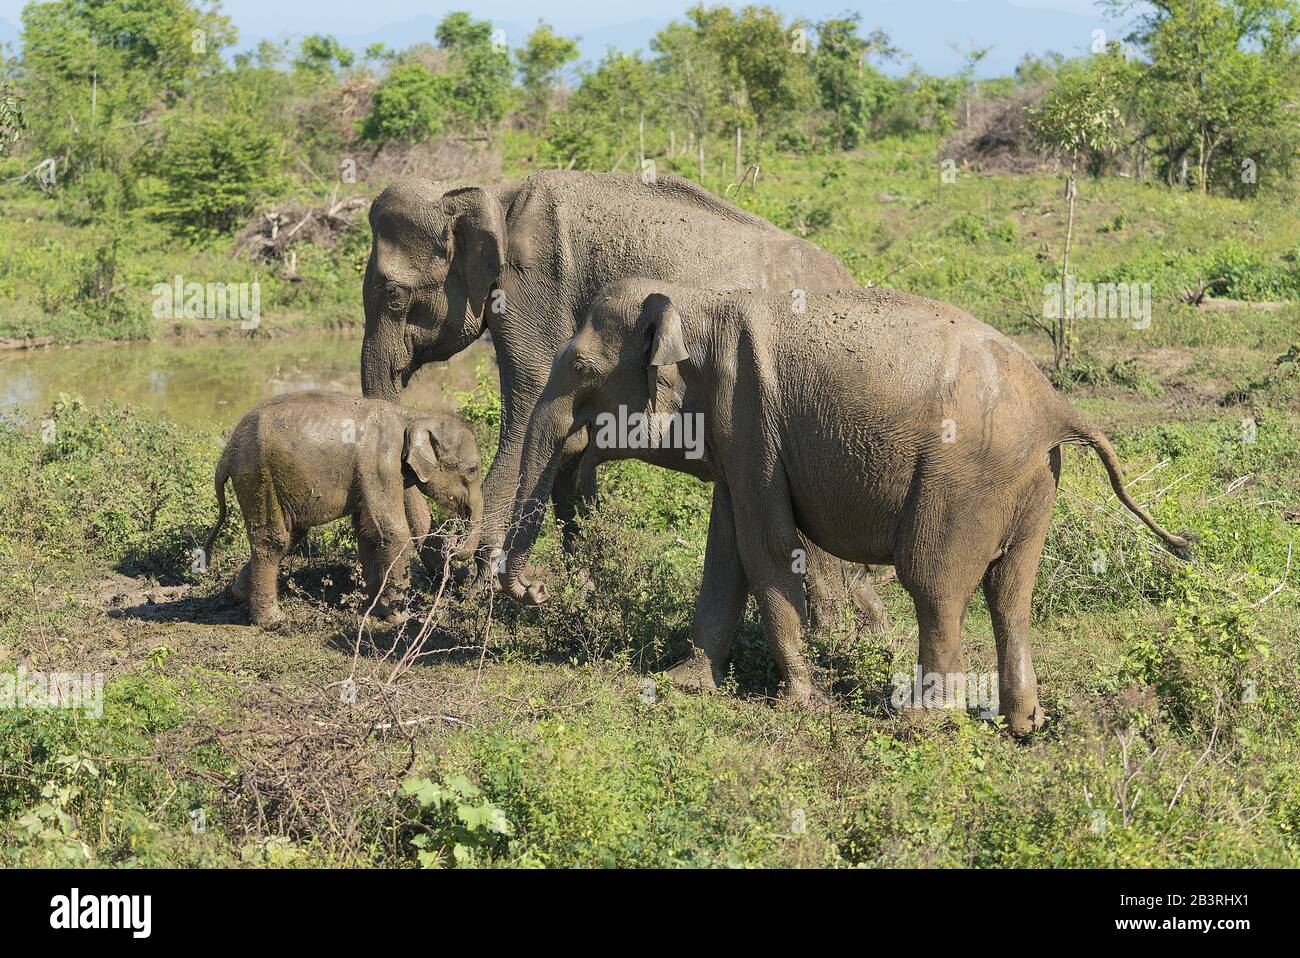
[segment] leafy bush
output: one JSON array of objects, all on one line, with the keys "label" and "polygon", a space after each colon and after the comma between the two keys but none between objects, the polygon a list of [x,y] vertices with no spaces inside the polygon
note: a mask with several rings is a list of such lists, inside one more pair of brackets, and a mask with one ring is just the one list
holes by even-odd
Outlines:
[{"label": "leafy bush", "polygon": [[424,830],[409,841],[417,850],[417,857],[422,867],[429,868],[447,865],[470,867],[489,863],[500,857],[515,830],[502,810],[483,798],[481,790],[460,775],[452,775],[439,783],[426,778],[409,779],[403,783],[403,792],[415,800],[421,810],[419,824]]},{"label": "leafy bush", "polygon": [[173,423],[108,404],[101,409],[89,410],[78,400],[64,396],[57,401],[35,435],[24,434],[11,425],[0,424],[0,447],[9,451],[0,470],[4,481],[4,508],[0,510],[0,540],[38,551],[48,561],[88,548],[114,560],[125,560],[160,575],[178,578],[190,576],[191,554],[204,535],[203,527],[216,509],[210,486],[218,452],[208,439],[185,433]]},{"label": "leafy bush", "polygon": [[992,220],[970,213],[959,213],[945,229],[945,234],[958,238],[969,244],[975,244],[991,241],[1009,244],[1015,242],[1018,232],[1014,222],[1002,215]]},{"label": "leafy bush", "polygon": [[243,223],[258,201],[283,189],[281,145],[277,134],[253,117],[234,112],[220,116],[197,112],[171,120],[163,145],[151,165],[164,186],[153,213],[180,232],[201,237],[227,233]]},{"label": "leafy bush", "polygon": [[359,128],[362,139],[381,145],[390,141],[421,142],[428,140],[440,133],[448,122],[453,94],[451,77],[446,74],[433,74],[422,64],[410,63],[393,68],[376,90],[371,111]]},{"label": "leafy bush", "polygon": [[1222,566],[1186,565],[1175,579],[1176,589],[1166,605],[1173,613],[1173,622],[1157,631],[1125,632],[1123,678],[1153,687],[1176,726],[1209,734],[1216,720],[1228,727],[1241,708],[1256,705],[1266,695],[1249,676],[1253,658],[1268,659],[1271,641],[1256,628],[1254,606],[1222,585],[1227,573]]}]

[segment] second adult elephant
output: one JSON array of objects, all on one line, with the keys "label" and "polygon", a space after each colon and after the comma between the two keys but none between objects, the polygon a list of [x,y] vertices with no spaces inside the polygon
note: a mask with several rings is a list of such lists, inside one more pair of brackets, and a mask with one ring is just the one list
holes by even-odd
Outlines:
[{"label": "second adult elephant", "polygon": [[[366,327],[361,364],[363,393],[395,401],[416,370],[426,363],[448,359],[490,330],[500,373],[502,408],[498,450],[484,487],[486,513],[479,561],[491,562],[504,543],[507,520],[518,477],[525,432],[555,356],[604,284],[629,274],[712,289],[796,290],[816,286],[855,287],[855,280],[835,257],[679,177],[664,175],[647,184],[637,175],[552,171],[489,187],[454,187],[421,180],[401,181],[383,191],[369,211],[374,241],[364,280]],[[585,433],[570,436],[556,470],[550,498],[571,539],[580,499],[594,497],[594,487],[581,483]],[[868,584],[859,581],[854,602],[879,622],[884,610]],[[653,459],[658,464],[699,475],[698,465],[669,450]],[[826,576],[811,584],[814,595],[837,592]]]},{"label": "second adult elephant", "polygon": [[[805,703],[815,692],[799,643],[805,601],[790,559],[804,536],[845,561],[893,564],[916,607],[920,638],[919,663],[928,681],[961,675],[960,639],[967,603],[982,583],[997,643],[999,702],[1012,732],[1024,733],[1043,724],[1028,642],[1031,595],[1053,507],[1063,444],[1084,443],[1100,456],[1117,497],[1174,552],[1185,555],[1189,540],[1166,532],[1129,497],[1108,439],[1056,394],[1030,357],[997,331],[944,303],[882,289],[810,291],[798,315],[784,296],[694,290],[637,279],[607,287],[559,357],[529,429],[529,446],[552,469],[565,435],[619,409],[647,409],[668,369],[676,370],[703,410],[706,446],[716,478],[701,592],[694,626],[695,656],[673,673],[686,683],[713,688],[722,677],[748,593],[755,595],[766,635],[785,677],[787,698]],[[522,473],[503,586],[526,601],[534,598],[520,580],[536,525],[533,506],[546,474]]]}]

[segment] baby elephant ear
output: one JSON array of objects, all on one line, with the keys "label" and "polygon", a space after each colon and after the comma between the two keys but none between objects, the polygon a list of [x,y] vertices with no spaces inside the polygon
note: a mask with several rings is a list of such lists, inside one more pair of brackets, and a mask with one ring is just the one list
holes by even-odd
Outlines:
[{"label": "baby elephant ear", "polygon": [[408,426],[405,436],[405,445],[403,459],[421,483],[428,483],[439,466],[437,448],[437,439],[427,422],[417,421]]},{"label": "baby elephant ear", "polygon": [[648,362],[646,373],[649,406],[653,409],[657,406],[659,393],[658,374],[661,368],[672,366],[688,358],[683,338],[681,317],[669,298],[663,294],[653,293],[643,301],[638,326],[644,339],[648,345]]},{"label": "baby elephant ear", "polygon": [[681,317],[669,298],[663,294],[653,293],[643,301],[640,322],[644,335],[650,342],[649,364],[653,367],[671,366],[688,358],[683,338]]}]

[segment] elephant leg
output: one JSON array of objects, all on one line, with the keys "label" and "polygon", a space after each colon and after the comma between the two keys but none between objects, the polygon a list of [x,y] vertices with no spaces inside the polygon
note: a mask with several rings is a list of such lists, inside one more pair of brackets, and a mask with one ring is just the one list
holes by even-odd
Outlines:
[{"label": "elephant leg", "polygon": [[805,584],[811,625],[819,629],[834,629],[843,623],[845,614],[851,606],[860,613],[868,630],[874,633],[885,632],[888,627],[888,617],[884,606],[864,573],[858,568],[823,551],[800,534],[807,557]]},{"label": "elephant leg", "polygon": [[556,519],[563,524],[563,548],[566,554],[572,552],[576,544],[578,533],[578,519],[587,514],[596,497],[595,467],[584,468],[585,454],[570,457],[561,463],[554,480],[551,496]]},{"label": "elephant leg", "polygon": [[[441,582],[447,569],[445,542],[442,538],[433,533],[433,517],[426,499],[416,486],[405,488],[403,499],[405,516],[416,552],[430,579],[436,584]],[[361,538],[358,533],[358,544],[360,550]]]},{"label": "elephant leg", "polygon": [[359,552],[369,600],[374,603],[373,614],[382,621],[391,622],[401,619],[405,595],[409,583],[411,530],[393,521],[362,516],[355,520]]},{"label": "elephant leg", "polygon": [[788,703],[803,706],[815,700],[811,669],[801,650],[802,637],[807,625],[807,613],[803,579],[794,562],[795,552],[802,544],[794,519],[786,476],[777,474],[766,489],[754,489],[736,493],[734,503],[736,541],[746,575],[757,604],[765,635],[784,679],[783,697]]},{"label": "elephant leg", "polygon": [[945,597],[937,600],[928,594],[914,600],[916,606],[919,636],[919,662],[924,676],[950,676],[963,671],[961,664],[961,635],[968,599]]},{"label": "elephant leg", "polygon": [[[412,544],[430,580],[435,586],[439,586],[450,572],[449,544],[446,538],[438,534],[433,527],[433,518],[426,499],[417,487],[412,486],[404,491],[404,510]],[[361,538],[358,534],[359,548]]]},{"label": "elephant leg", "polygon": [[1051,485],[1023,497],[1023,501],[1046,502],[1046,508],[1025,523],[1027,527],[1002,556],[989,565],[983,580],[983,587],[990,613],[996,642],[998,669],[999,708],[1012,734],[1023,735],[1042,727],[1046,719],[1038,699],[1037,679],[1029,645],[1031,601],[1042,550],[1050,523],[1051,503],[1054,497],[1054,478]]},{"label": "elephant leg", "polygon": [[748,583],[736,543],[735,521],[729,490],[720,482],[714,486],[702,584],[694,621],[692,656],[668,672],[675,684],[695,689],[715,689],[724,677],[748,596]]},{"label": "elephant leg", "polygon": [[273,540],[253,545],[248,580],[248,597],[251,621],[261,628],[271,628],[283,621],[284,617],[278,603],[278,576],[280,563],[287,549],[287,545],[277,547]]},{"label": "elephant leg", "polygon": [[[233,597],[239,602],[246,603],[250,601],[251,578],[252,566],[251,561],[245,562],[232,580],[229,588]],[[292,534],[291,540],[285,555],[290,554],[297,550],[307,538],[307,530],[295,530]]]},{"label": "elephant leg", "polygon": [[850,594],[854,605],[863,618],[867,630],[872,633],[881,634],[889,630],[889,617],[884,605],[869,579],[864,568],[852,574],[849,583]]},{"label": "elephant leg", "polygon": [[[915,606],[919,633],[919,661],[924,683],[942,682],[945,693],[949,688],[949,679],[964,672],[961,663],[961,632],[968,604],[997,547],[991,540],[987,550],[980,554],[979,542],[988,537],[987,529],[963,522],[943,505],[920,503],[916,511],[928,518],[907,531],[905,538],[907,545],[895,558],[899,580],[912,598]],[[970,502],[968,515],[979,516],[981,506]],[[914,708],[924,703],[913,703]]]},{"label": "elephant leg", "polygon": [[243,564],[238,572],[232,580],[230,587],[231,594],[238,602],[247,603],[250,597],[251,560]]}]

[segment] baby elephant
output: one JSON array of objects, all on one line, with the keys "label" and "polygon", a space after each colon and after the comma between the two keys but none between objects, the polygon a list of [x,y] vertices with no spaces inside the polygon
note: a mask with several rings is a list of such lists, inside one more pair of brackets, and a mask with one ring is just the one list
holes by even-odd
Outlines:
[{"label": "baby elephant", "polygon": [[[806,299],[760,292],[707,292],[637,279],[607,285],[553,364],[551,381],[529,425],[526,446],[548,448],[551,471],[565,436],[610,414],[638,412],[652,406],[665,368],[674,367],[701,404],[707,453],[715,478],[703,580],[694,627],[695,656],[672,672],[676,681],[711,688],[722,678],[749,590],[756,597],[764,630],[785,677],[785,696],[799,703],[813,696],[810,670],[799,649],[805,599],[799,578],[800,534],[841,560],[894,565],[917,610],[921,670],[949,690],[961,674],[960,635],[966,608],[975,588],[983,586],[995,631],[1000,709],[1016,734],[1038,727],[1043,721],[1028,641],[1031,596],[1055,497],[1063,444],[1078,443],[1092,448],[1104,464],[1116,497],[1176,553],[1185,554],[1189,541],[1162,530],[1127,494],[1114,451],[1104,435],[1059,397],[1027,354],[995,330],[950,305],[880,288],[807,292]],[[502,585],[526,601],[540,599],[524,580],[524,558],[537,521],[536,492],[547,476],[521,474]],[[554,381],[578,383],[564,403],[573,404],[560,429],[542,416]]]},{"label": "baby elephant", "polygon": [[[403,593],[409,582],[410,545],[414,542],[430,575],[440,577],[448,559],[469,559],[476,549],[483,516],[478,448],[469,427],[452,415],[411,412],[393,403],[338,393],[304,392],[276,397],[251,410],[234,429],[217,466],[215,484],[220,514],[203,550],[206,559],[227,516],[225,482],[231,479],[243,515],[251,549],[251,562],[244,566],[230,588],[238,600],[249,601],[253,623],[268,628],[283,619],[276,596],[280,559],[301,542],[310,528],[352,516],[365,582],[376,616],[388,622],[399,618]],[[421,492],[466,522],[467,531],[460,537],[431,536],[427,509],[411,509],[410,502]]]}]

